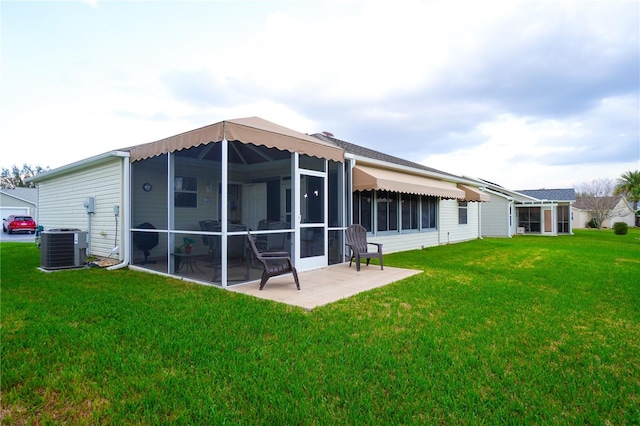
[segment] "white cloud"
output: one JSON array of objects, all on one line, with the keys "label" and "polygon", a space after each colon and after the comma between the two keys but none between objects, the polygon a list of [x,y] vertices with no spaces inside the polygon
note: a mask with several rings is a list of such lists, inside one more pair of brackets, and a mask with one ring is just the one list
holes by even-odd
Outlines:
[{"label": "white cloud", "polygon": [[[640,146],[637,139],[638,129],[619,135],[602,133],[601,120],[608,115],[619,116],[624,124],[634,123],[625,116],[636,115],[635,122],[638,126],[636,97],[625,96],[603,100],[590,114],[562,119],[536,119],[505,114],[477,126],[473,134],[482,141],[477,145],[454,151],[425,157],[420,163],[454,173],[483,178],[513,189],[529,189],[559,187],[571,187],[578,183],[605,176],[613,179],[628,170],[634,170],[640,168]],[[625,143],[620,143],[620,138],[625,139]]]},{"label": "white cloud", "polygon": [[638,6],[624,2],[448,2],[434,1],[258,2],[251,5],[233,2],[117,2],[89,0],[89,5],[10,2],[3,10],[3,94],[1,138],[30,146],[29,154],[12,151],[2,157],[3,167],[22,162],[54,166],[108,150],[158,139],[224,119],[256,115],[303,132],[329,130],[348,141],[412,160],[425,157],[424,164],[453,173],[481,176],[499,183],[524,187],[565,185],[595,167],[616,175],[625,169],[638,168],[638,71]]}]

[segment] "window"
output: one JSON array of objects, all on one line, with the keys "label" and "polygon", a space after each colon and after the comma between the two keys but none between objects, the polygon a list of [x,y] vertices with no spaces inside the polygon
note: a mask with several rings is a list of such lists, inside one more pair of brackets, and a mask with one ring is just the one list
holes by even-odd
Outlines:
[{"label": "window", "polygon": [[541,230],[541,215],[539,207],[522,207],[518,209],[518,227],[525,227],[525,232],[530,232],[539,233]]},{"label": "window", "polygon": [[324,200],[324,177],[310,176],[307,175],[301,178],[300,193],[301,223],[324,223],[325,219]]},{"label": "window", "polygon": [[467,202],[465,201],[459,201],[458,204],[458,223],[461,224],[467,224],[468,222],[468,209]]},{"label": "window", "polygon": [[174,178],[174,203],[175,207],[189,207],[193,208],[197,207],[197,177],[192,177],[180,176]]},{"label": "window", "polygon": [[372,232],[372,191],[357,191],[353,193],[353,223],[361,225],[366,228],[368,232]]},{"label": "window", "polygon": [[418,230],[418,196],[410,194],[401,194],[402,228],[404,230]]},{"label": "window", "polygon": [[[353,223],[358,223],[365,227],[368,232],[372,232],[373,209],[375,208],[376,217],[376,231],[381,232],[397,231],[401,229],[405,231],[416,230],[437,230],[437,214],[438,198],[431,196],[423,196],[386,191],[355,191],[353,195]],[[371,201],[375,196],[375,205]]]},{"label": "window", "polygon": [[431,196],[421,196],[421,226],[423,230],[428,229],[437,229],[437,208],[438,198]]},{"label": "window", "polygon": [[376,201],[377,223],[377,231],[398,231],[398,193],[387,191],[376,191]]}]

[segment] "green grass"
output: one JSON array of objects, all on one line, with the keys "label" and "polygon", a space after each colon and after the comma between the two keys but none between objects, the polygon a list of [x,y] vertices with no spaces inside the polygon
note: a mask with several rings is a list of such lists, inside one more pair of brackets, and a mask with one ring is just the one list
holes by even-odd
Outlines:
[{"label": "green grass", "polygon": [[1,243],[1,379],[3,424],[162,424],[426,424],[640,424],[640,231],[632,228],[627,235],[614,235],[612,231],[577,231],[575,236],[487,239],[384,256],[387,265],[422,269],[422,274],[315,310],[311,312],[218,289],[134,271],[93,269],[44,273],[37,270],[40,254],[32,244]]}]

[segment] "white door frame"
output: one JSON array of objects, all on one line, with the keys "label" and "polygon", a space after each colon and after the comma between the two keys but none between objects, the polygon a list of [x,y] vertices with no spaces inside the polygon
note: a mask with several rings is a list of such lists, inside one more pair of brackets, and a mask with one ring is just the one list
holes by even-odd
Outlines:
[{"label": "white door frame", "polygon": [[[293,189],[291,183],[291,179],[286,180],[281,178],[281,182],[280,186],[281,190],[281,197],[280,220],[287,223],[292,224],[293,218],[293,213],[291,205],[291,201],[293,196]],[[287,192],[289,192],[289,203],[287,203]]]},{"label": "white door frame", "polygon": [[[309,170],[301,170],[298,166],[298,155],[296,152],[295,169],[295,188],[291,190],[295,201],[294,206],[295,230],[296,242],[294,246],[296,268],[301,271],[316,269],[327,266],[328,262],[327,246],[328,236],[328,186],[327,165],[325,159],[325,171],[321,172]],[[323,204],[324,214],[323,213],[324,222],[320,223],[301,223],[302,219],[300,190],[303,176],[313,176],[323,178],[323,194],[324,200]],[[323,255],[301,258],[301,248],[303,232],[312,228],[319,228],[322,227],[323,239]]]}]

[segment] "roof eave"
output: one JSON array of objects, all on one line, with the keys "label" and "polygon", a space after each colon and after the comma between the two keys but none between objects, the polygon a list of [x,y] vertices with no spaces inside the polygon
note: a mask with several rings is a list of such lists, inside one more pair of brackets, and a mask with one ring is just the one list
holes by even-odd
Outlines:
[{"label": "roof eave", "polygon": [[84,169],[94,165],[108,161],[114,158],[129,158],[129,152],[119,151],[110,151],[108,152],[84,159],[49,171],[43,172],[29,178],[25,179],[25,182],[32,182],[36,183],[64,174],[78,170]]},{"label": "roof eave", "polygon": [[16,198],[14,199],[18,200],[31,204],[35,206],[38,203],[33,202],[33,201],[22,198],[6,192],[5,190],[1,190],[0,192],[9,197]]}]

